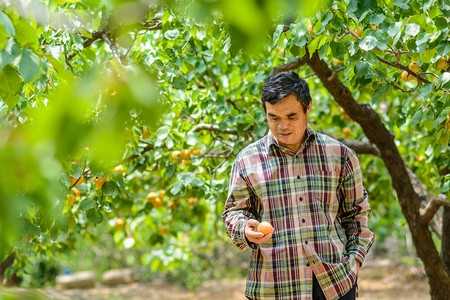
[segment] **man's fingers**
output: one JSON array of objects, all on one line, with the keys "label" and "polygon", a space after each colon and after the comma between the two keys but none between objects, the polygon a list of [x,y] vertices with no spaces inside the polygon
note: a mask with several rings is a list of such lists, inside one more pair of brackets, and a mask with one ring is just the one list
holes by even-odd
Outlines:
[{"label": "man's fingers", "polygon": [[256,220],[252,219],[249,219],[245,225],[245,234],[248,240],[251,242],[258,244],[264,243],[268,241],[272,236],[272,233],[267,234],[265,235],[262,233],[257,231],[257,228],[260,222]]}]

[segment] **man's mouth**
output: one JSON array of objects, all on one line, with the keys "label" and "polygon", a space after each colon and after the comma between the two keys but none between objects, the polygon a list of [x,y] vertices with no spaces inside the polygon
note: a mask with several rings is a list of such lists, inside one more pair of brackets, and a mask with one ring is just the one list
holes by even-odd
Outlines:
[{"label": "man's mouth", "polygon": [[292,133],[279,133],[280,136],[285,137],[290,135]]}]

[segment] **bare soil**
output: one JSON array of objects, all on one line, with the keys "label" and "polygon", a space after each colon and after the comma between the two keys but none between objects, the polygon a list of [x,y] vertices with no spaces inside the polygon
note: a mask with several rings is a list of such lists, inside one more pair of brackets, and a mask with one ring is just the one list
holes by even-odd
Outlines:
[{"label": "bare soil", "polygon": [[[139,283],[110,287],[99,285],[91,289],[78,289],[64,290],[56,288],[51,288],[43,290],[34,290],[34,292],[44,296],[42,299],[87,299],[91,300],[110,299],[125,299],[130,300],[153,299],[194,300],[245,300],[244,292],[245,288],[245,279],[236,279],[232,280],[215,280],[205,283],[194,291],[188,290],[167,281],[155,280],[151,282]],[[360,271],[359,282],[359,300],[419,300],[430,299],[429,293],[428,280],[421,268],[400,265],[388,260],[372,260],[367,262]],[[10,293],[32,292],[30,290],[20,289],[8,289]]]}]

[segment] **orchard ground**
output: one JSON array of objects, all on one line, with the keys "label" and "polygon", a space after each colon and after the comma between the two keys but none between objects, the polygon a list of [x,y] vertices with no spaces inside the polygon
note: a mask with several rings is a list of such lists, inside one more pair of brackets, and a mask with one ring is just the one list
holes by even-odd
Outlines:
[{"label": "orchard ground", "polygon": [[[214,299],[219,300],[245,300],[244,292],[245,288],[245,278],[235,279],[212,280],[203,284],[194,291],[183,288],[167,280],[161,279],[125,285],[110,287],[99,285],[91,289],[72,289],[64,290],[57,287],[38,290],[40,294],[45,295],[43,299],[113,299],[126,299],[130,300],[151,299],[198,300]],[[430,299],[427,278],[422,267],[407,265],[395,259],[390,259],[380,256],[369,255],[360,273],[360,279],[358,283],[360,300],[416,300]]]}]

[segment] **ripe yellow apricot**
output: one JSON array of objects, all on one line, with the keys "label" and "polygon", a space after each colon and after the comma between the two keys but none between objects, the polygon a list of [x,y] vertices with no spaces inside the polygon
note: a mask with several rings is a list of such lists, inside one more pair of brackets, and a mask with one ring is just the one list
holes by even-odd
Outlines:
[{"label": "ripe yellow apricot", "polygon": [[151,201],[152,205],[155,207],[159,207],[161,206],[163,202],[161,198],[157,197]]},{"label": "ripe yellow apricot", "polygon": [[260,223],[259,224],[257,228],[258,232],[262,232],[265,235],[273,232],[274,228],[273,227],[269,222],[264,221]]},{"label": "ripe yellow apricot", "polygon": [[108,181],[108,180],[105,176],[104,178],[100,177],[94,177],[93,179],[98,189],[101,189],[104,183]]},{"label": "ripe yellow apricot", "polygon": [[347,138],[349,138],[351,135],[351,129],[348,127],[344,127],[342,130],[343,135]]},{"label": "ripe yellow apricot", "polygon": [[159,195],[154,192],[150,192],[147,196],[147,201],[150,202],[151,202],[158,197],[158,196]]},{"label": "ripe yellow apricot", "polygon": [[81,174],[80,178],[76,178],[71,176],[70,179],[70,180],[71,185],[75,185],[74,184],[78,185],[82,184],[84,180],[84,176],[82,175]]},{"label": "ripe yellow apricot", "polygon": [[446,57],[441,57],[439,60],[438,65],[437,63],[437,68],[441,69],[445,68],[448,64],[445,58]]},{"label": "ripe yellow apricot", "polygon": [[116,173],[123,173],[124,171],[124,169],[122,165],[117,165],[119,166],[114,167],[113,172]]},{"label": "ripe yellow apricot", "polygon": [[184,150],[182,150],[180,156],[182,160],[190,160],[191,158],[191,154],[190,150],[186,149]]},{"label": "ripe yellow apricot", "polygon": [[149,132],[147,128],[143,128],[143,131],[141,137],[143,139],[148,139],[149,137]]},{"label": "ripe yellow apricot", "polygon": [[190,206],[194,206],[196,202],[197,203],[199,202],[198,198],[192,197],[188,199],[188,203]]},{"label": "ripe yellow apricot", "polygon": [[406,81],[410,81],[414,79],[415,78],[414,76],[409,74],[405,69],[401,74],[401,76],[402,80]]},{"label": "ripe yellow apricot", "polygon": [[73,187],[72,190],[73,191],[76,198],[76,199],[80,199],[81,194],[82,192],[75,187]]},{"label": "ripe yellow apricot", "polygon": [[75,204],[76,200],[76,199],[75,195],[73,195],[69,194],[68,196],[67,194],[67,198],[68,204],[69,206],[73,206]]},{"label": "ripe yellow apricot", "polygon": [[119,217],[116,221],[115,227],[118,229],[119,229],[123,228],[124,224],[124,220],[120,218]]},{"label": "ripe yellow apricot", "polygon": [[313,25],[311,22],[308,26],[308,30],[307,28],[308,32],[312,35],[315,35],[315,33],[313,29]]},{"label": "ripe yellow apricot", "polygon": [[363,32],[360,28],[356,28],[354,31],[357,36],[360,37],[361,36]]},{"label": "ripe yellow apricot", "polygon": [[168,207],[173,210],[177,207],[177,205],[176,201],[172,200],[168,201]]},{"label": "ripe yellow apricot", "polygon": [[162,225],[158,230],[160,234],[165,235],[169,233],[169,228],[167,227],[168,226]]},{"label": "ripe yellow apricot", "polygon": [[420,68],[417,63],[418,62],[411,62],[409,66],[409,69],[416,73],[418,73],[420,69]]}]

